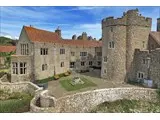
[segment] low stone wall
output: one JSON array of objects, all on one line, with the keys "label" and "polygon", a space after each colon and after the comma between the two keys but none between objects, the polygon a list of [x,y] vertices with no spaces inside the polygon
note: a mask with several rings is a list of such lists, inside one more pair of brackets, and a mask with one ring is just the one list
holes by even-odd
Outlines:
[{"label": "low stone wall", "polygon": [[41,107],[55,107],[55,103],[56,99],[53,97],[49,96],[48,90],[45,90],[41,92],[40,95],[40,103]]},{"label": "low stone wall", "polygon": [[6,82],[2,82],[1,79],[3,79],[3,77],[1,77],[0,80],[0,90],[9,90],[9,92],[25,92],[30,93],[33,97],[36,93],[37,94],[41,93],[39,92],[43,90],[43,88],[41,88],[34,84],[30,82],[18,82],[14,83]]},{"label": "low stone wall", "polygon": [[[113,101],[121,99],[131,99],[140,100],[153,101],[157,101],[157,94],[155,89],[145,88],[110,88],[106,89],[102,89],[91,91],[84,92],[59,98],[54,101],[54,107],[47,107],[47,103],[45,107],[38,107],[33,103],[31,104],[32,110],[32,112],[90,112],[93,108],[102,103],[108,101]],[[41,96],[36,97],[38,98],[34,98],[34,101],[31,102],[33,102],[40,98],[41,100]]]}]

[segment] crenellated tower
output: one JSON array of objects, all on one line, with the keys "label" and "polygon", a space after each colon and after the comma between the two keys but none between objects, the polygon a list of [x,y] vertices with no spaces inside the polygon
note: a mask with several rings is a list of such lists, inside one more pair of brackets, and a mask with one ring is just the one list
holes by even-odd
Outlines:
[{"label": "crenellated tower", "polygon": [[102,46],[102,65],[101,76],[102,78],[106,78],[108,80],[114,80],[118,81],[120,80],[122,81],[130,79],[134,79],[134,67],[133,62],[134,56],[134,52],[136,48],[142,49],[146,49],[147,47],[148,36],[151,29],[151,18],[146,18],[140,15],[137,8],[134,10],[130,10],[125,13],[126,12],[124,12],[122,17],[114,19],[114,17],[109,17],[102,20],[102,41],[103,45]]}]

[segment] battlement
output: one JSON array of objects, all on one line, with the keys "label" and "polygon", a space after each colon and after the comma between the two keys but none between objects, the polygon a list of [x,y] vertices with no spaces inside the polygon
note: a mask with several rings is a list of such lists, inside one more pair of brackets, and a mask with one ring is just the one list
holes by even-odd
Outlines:
[{"label": "battlement", "polygon": [[151,25],[152,19],[148,17],[145,17],[140,14],[139,13],[138,9],[133,9],[135,10],[128,10],[128,11],[123,13],[123,16],[119,18],[115,18],[112,16],[105,18],[102,20],[102,29],[103,27],[112,26],[121,25],[126,26],[131,25],[138,26],[151,27]]}]

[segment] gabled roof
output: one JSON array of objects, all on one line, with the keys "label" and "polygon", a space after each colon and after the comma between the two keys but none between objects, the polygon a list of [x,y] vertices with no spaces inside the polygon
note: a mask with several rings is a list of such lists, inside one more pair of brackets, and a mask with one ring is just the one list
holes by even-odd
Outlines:
[{"label": "gabled roof", "polygon": [[24,30],[25,30],[29,39],[33,42],[43,42],[56,43],[64,45],[78,46],[89,47],[100,47],[102,46],[102,42],[100,41],[95,41],[83,40],[79,40],[65,39],[61,39],[58,35],[57,33],[44,30],[38,29],[37,28],[24,26]]},{"label": "gabled roof", "polygon": [[68,39],[64,39],[66,40],[61,40],[61,43],[64,44],[65,44],[73,46],[77,46],[90,47],[101,47],[102,46],[102,42],[101,41],[97,41],[83,40],[76,40]]},{"label": "gabled roof", "polygon": [[150,31],[150,35],[160,46],[160,32],[152,31],[151,33]]},{"label": "gabled roof", "polygon": [[25,30],[29,39],[33,42],[52,42],[50,43],[55,42],[59,40],[60,40],[60,38],[57,33],[44,30],[38,29],[37,28],[24,26],[24,30]]},{"label": "gabled roof", "polygon": [[0,52],[14,52],[16,50],[16,46],[0,46]]}]

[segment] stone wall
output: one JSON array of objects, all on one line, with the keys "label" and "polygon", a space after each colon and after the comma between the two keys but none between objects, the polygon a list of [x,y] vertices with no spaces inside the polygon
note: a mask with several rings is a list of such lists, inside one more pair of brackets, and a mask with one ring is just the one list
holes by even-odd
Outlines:
[{"label": "stone wall", "polygon": [[54,107],[55,105],[54,101],[55,103],[55,98],[50,96],[49,97],[48,90],[44,90],[44,91],[40,93],[40,101],[41,107],[52,107],[50,106]]},{"label": "stone wall", "polygon": [[[155,87],[160,87],[160,71],[159,73],[160,69],[160,49],[158,48],[154,50],[145,50],[141,51],[143,50],[136,49],[134,59],[135,57],[134,61],[135,67],[135,75],[134,80],[138,79],[137,78],[138,71],[139,72],[145,73],[144,74],[144,78],[150,77],[151,80],[153,80],[153,83]],[[149,65],[147,59],[147,58],[151,58],[150,59]],[[147,62],[143,63],[143,61],[144,60]]]},{"label": "stone wall", "polygon": [[2,82],[1,79],[3,78],[0,78],[0,90],[9,90],[11,92],[25,92],[29,93],[34,96],[35,95],[39,93],[39,92],[43,89],[34,84],[30,82],[14,82],[16,83]]},{"label": "stone wall", "polygon": [[[13,74],[13,65],[11,64],[11,82],[19,82],[28,81],[28,82],[32,80],[33,80],[33,76],[32,75],[33,71],[32,66],[33,66],[32,57],[34,56],[28,55],[12,55],[11,63],[15,62],[18,64],[18,74]],[[25,62],[27,67],[26,72],[25,74],[20,74],[20,62]]]},{"label": "stone wall", "polygon": [[41,99],[40,95],[39,97],[35,97],[31,103],[31,111],[34,112],[72,112],[76,113],[90,112],[93,108],[102,103],[108,101],[113,101],[121,99],[130,99],[152,101],[157,101],[157,94],[155,89],[143,88],[139,88],[134,87],[136,88],[114,88],[102,89],[90,91],[79,93],[76,94],[63,97],[54,100],[55,106],[49,107],[37,107],[35,104],[36,100],[40,98]]},{"label": "stone wall", "polygon": [[[109,17],[102,20],[102,58],[107,57],[107,63],[102,60],[102,64],[101,77],[105,78],[108,80],[122,81],[126,80],[127,81],[130,79],[134,79],[135,71],[135,65],[133,64],[134,59],[135,49],[138,49],[143,50],[147,49],[149,33],[151,30],[151,24],[152,20],[153,19],[144,17],[139,14],[138,9],[134,9],[136,10],[130,10],[123,14],[124,15],[120,18],[114,19],[113,17]],[[109,46],[111,41],[113,41],[115,45],[114,44],[114,48],[110,48]]]}]

